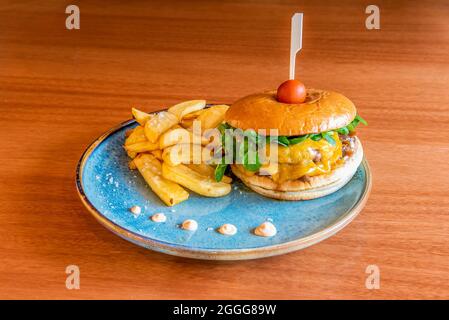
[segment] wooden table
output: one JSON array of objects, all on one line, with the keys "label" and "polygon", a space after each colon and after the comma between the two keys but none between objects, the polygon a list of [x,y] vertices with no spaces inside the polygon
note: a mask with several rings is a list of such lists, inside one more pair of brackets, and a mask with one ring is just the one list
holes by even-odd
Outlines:
[{"label": "wooden table", "polygon": [[[81,12],[81,30],[65,29],[65,3],[60,1],[0,1],[0,95],[2,146],[0,176],[0,298],[54,298],[71,299],[86,298],[165,299],[169,298],[278,299],[316,298],[449,298],[449,57],[449,36],[448,3],[441,1],[415,1],[376,2],[381,10],[381,30],[366,30],[365,25],[367,2],[315,1],[276,4],[234,1],[172,2],[122,2],[78,1]],[[246,94],[275,87],[288,77],[290,18],[295,11],[305,12],[303,49],[297,61],[297,75],[308,87],[329,88],[342,92],[355,102],[360,114],[370,122],[360,133],[373,173],[373,189],[367,205],[360,216],[345,229],[326,241],[302,251],[267,259],[229,263],[196,261],[169,256],[140,248],[113,235],[94,220],[78,199],[74,182],[76,164],[85,147],[105,130],[130,117],[130,106],[138,106],[151,112],[183,100],[203,98],[211,102],[231,102]],[[81,273],[81,290],[67,290],[65,268],[71,264],[79,265]],[[372,263],[381,269],[380,290],[367,290],[365,268]]]}]

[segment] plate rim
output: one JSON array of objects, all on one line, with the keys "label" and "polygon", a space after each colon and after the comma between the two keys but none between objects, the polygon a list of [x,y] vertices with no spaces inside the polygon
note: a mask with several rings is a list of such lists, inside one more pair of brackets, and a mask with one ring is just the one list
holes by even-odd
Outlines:
[{"label": "plate rim", "polygon": [[170,243],[162,240],[158,240],[143,236],[136,233],[123,227],[104,216],[90,201],[85,193],[82,179],[84,167],[89,157],[96,148],[111,135],[125,127],[129,126],[137,122],[133,119],[129,119],[109,129],[88,145],[82,154],[77,164],[75,180],[77,192],[83,204],[99,223],[109,230],[124,239],[145,248],[172,255],[190,258],[208,260],[242,260],[262,258],[284,254],[306,248],[324,240],[335,234],[351,222],[362,210],[366,203],[372,187],[372,176],[369,164],[364,155],[361,165],[365,168],[365,186],[364,191],[354,206],[349,209],[337,220],[331,225],[319,231],[305,237],[278,244],[261,247],[238,249],[193,248],[188,246]]}]

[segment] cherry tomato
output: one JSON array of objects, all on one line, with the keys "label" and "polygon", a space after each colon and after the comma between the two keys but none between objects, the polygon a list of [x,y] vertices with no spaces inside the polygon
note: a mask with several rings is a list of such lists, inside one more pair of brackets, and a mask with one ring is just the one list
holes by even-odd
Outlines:
[{"label": "cherry tomato", "polygon": [[287,80],[281,84],[277,90],[277,101],[284,103],[304,103],[306,96],[306,91],[305,87],[303,83],[297,80]]}]

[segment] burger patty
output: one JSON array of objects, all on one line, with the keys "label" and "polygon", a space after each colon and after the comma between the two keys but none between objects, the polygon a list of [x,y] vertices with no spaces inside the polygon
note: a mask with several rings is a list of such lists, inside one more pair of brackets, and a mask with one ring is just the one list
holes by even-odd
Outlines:
[{"label": "burger patty", "polygon": [[343,135],[339,134],[339,138],[342,144],[342,158],[344,159],[353,155],[355,151],[355,147],[356,145],[355,140],[356,142],[355,134],[351,135]]}]

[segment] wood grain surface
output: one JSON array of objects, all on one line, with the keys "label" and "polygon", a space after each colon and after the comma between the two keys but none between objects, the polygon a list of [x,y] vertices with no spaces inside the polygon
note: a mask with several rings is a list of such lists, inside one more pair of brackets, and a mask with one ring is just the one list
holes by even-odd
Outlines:
[{"label": "wood grain surface", "polygon": [[[81,30],[66,30],[65,25],[67,1],[2,1],[0,6],[0,131],[2,136],[0,178],[0,298],[53,299],[107,298],[146,299],[186,298],[190,299],[221,298],[227,299],[370,298],[449,298],[449,54],[449,6],[447,1],[376,1],[381,10],[381,30],[367,30],[365,8],[371,1],[197,1],[193,2],[143,1],[77,1],[81,11]],[[231,102],[246,94],[276,87],[288,77],[290,18],[297,11],[305,12],[303,49],[297,60],[297,76],[309,87],[333,89],[342,92],[354,101],[360,113],[370,124],[359,131],[373,172],[373,190],[366,207],[358,218],[337,235],[308,249],[278,257],[242,262],[205,262],[174,257],[142,249],[115,236],[96,222],[82,205],[75,191],[75,170],[79,157],[90,142],[109,128],[129,118],[131,105],[150,111],[161,109],[183,100],[203,98],[212,103]],[[71,264],[79,265],[81,273],[81,290],[67,290],[65,268]],[[365,268],[372,263],[380,268],[382,287],[378,290],[367,290]]]}]

